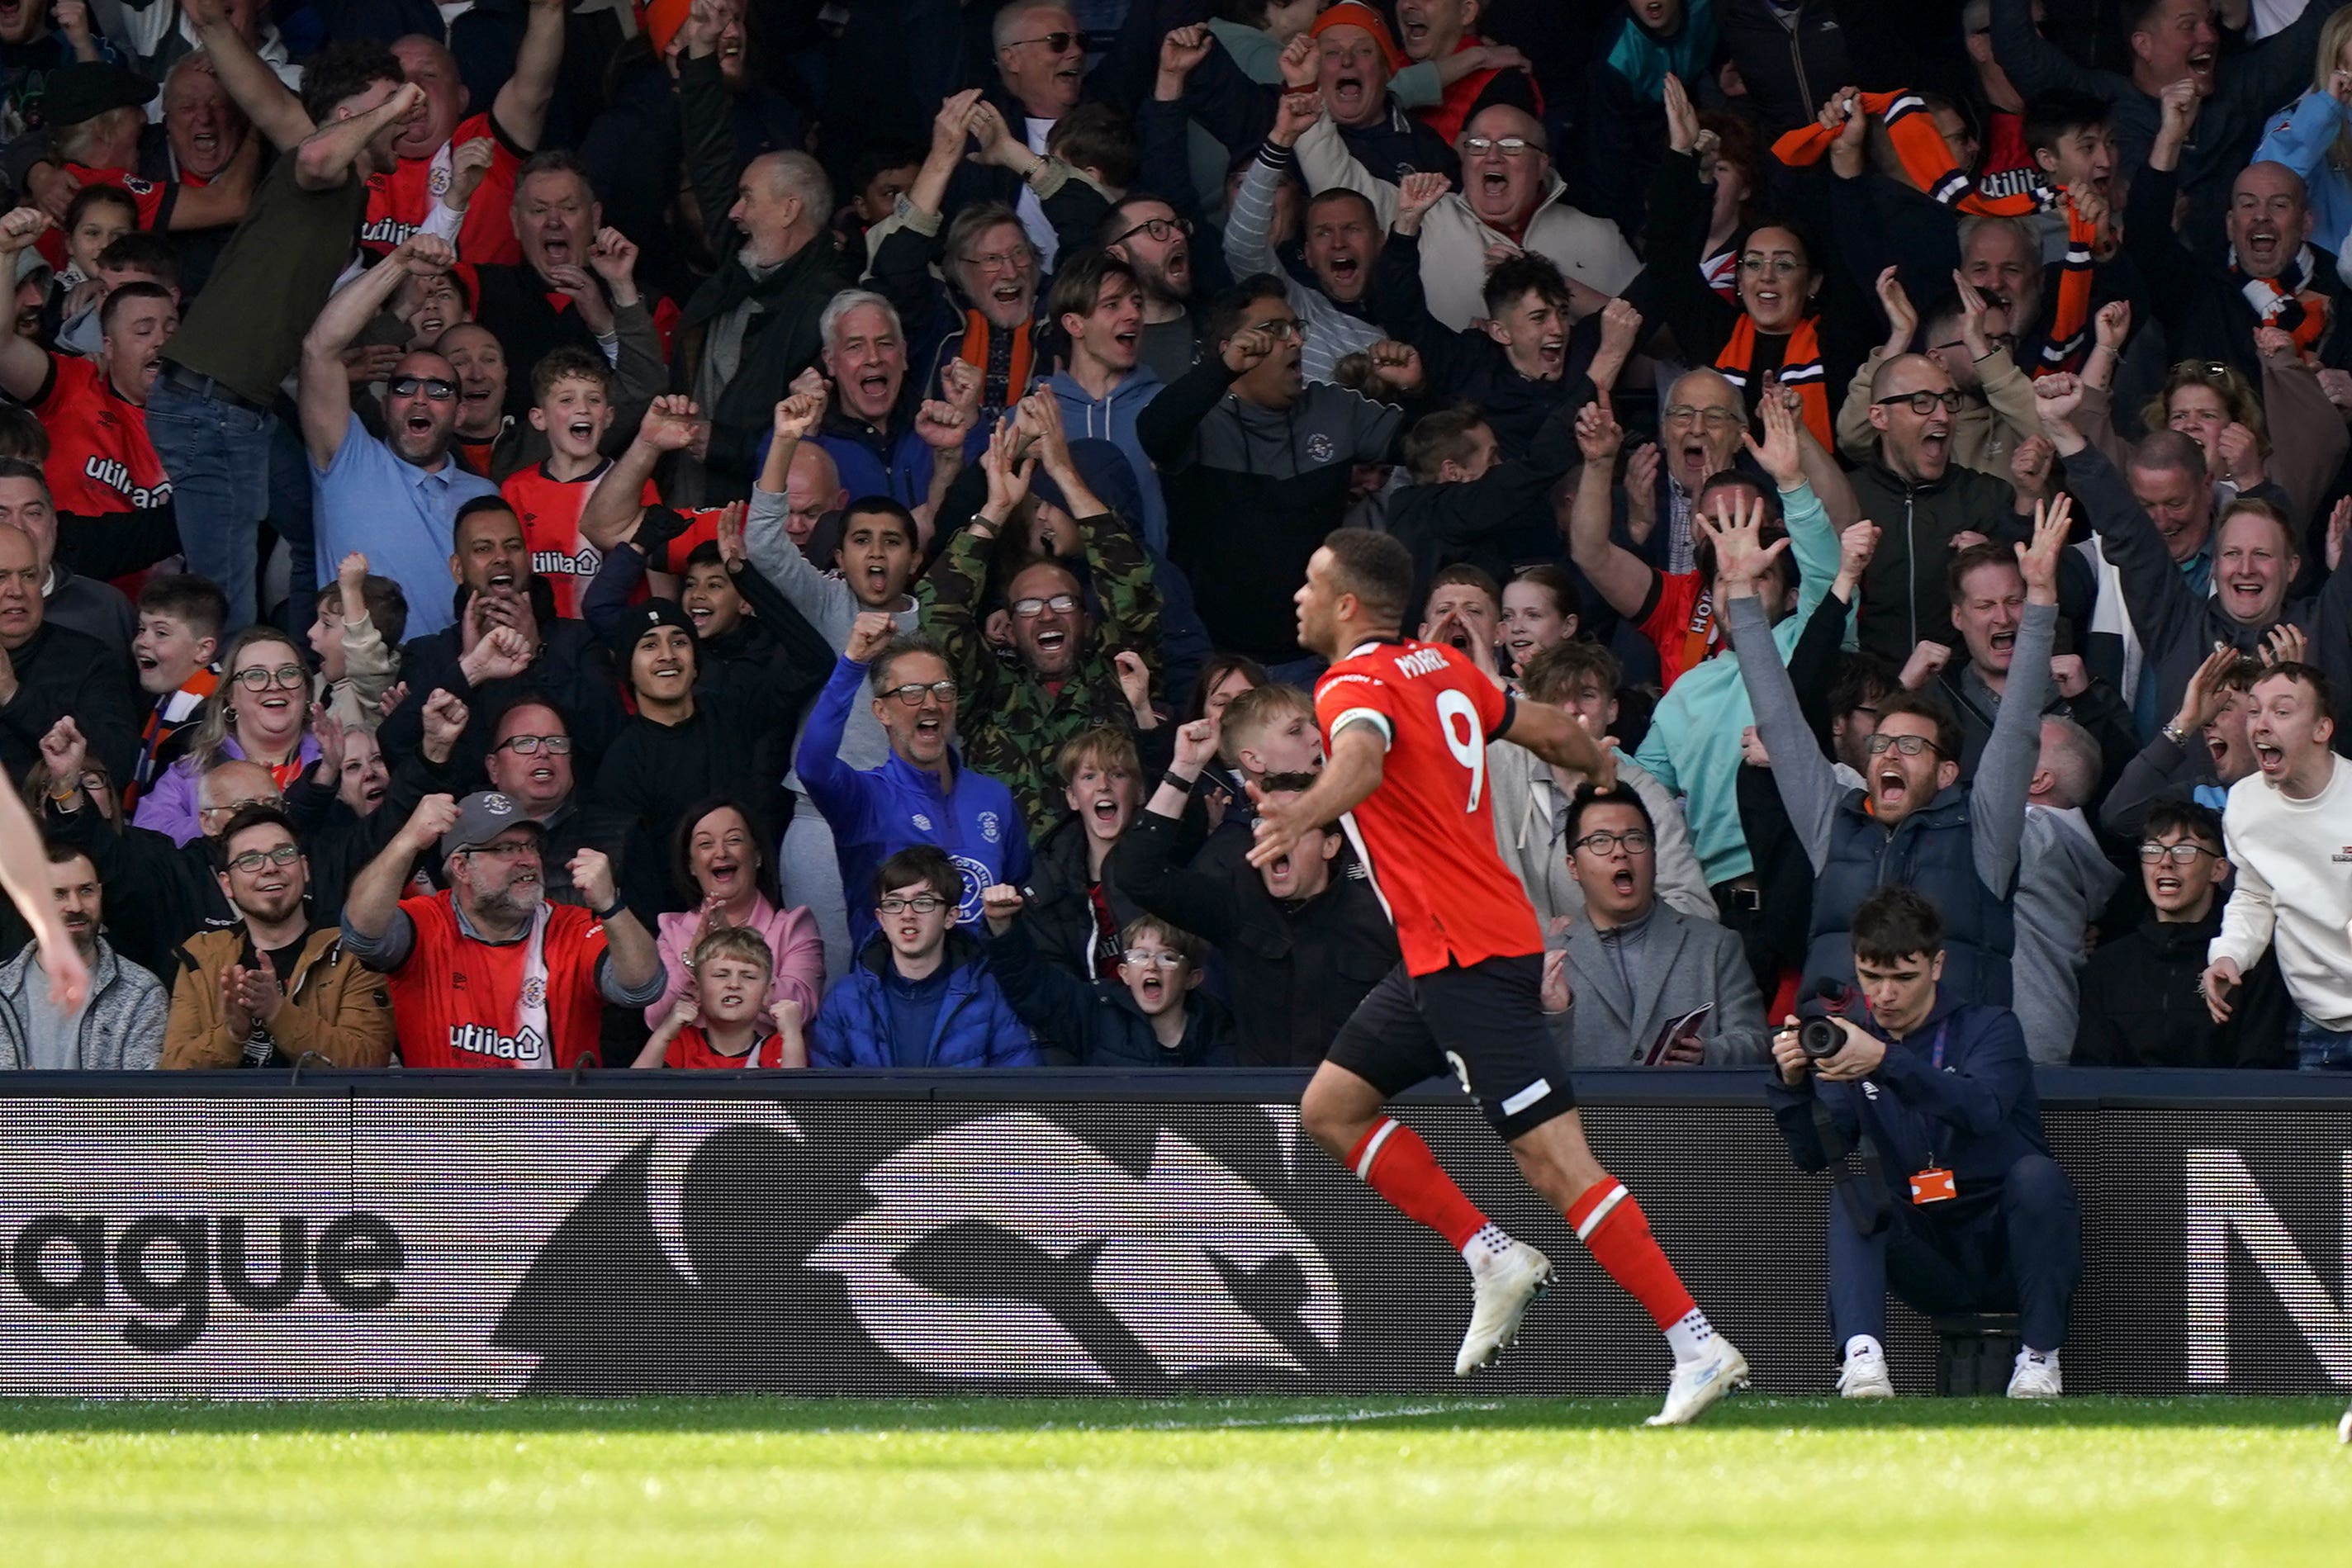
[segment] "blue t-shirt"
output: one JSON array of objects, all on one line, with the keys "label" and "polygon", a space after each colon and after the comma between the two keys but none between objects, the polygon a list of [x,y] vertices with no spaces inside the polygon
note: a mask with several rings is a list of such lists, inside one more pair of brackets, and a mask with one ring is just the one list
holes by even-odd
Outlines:
[{"label": "blue t-shirt", "polygon": [[332,463],[323,470],[312,465],[318,588],[332,583],[342,557],[355,551],[366,554],[371,572],[394,579],[401,585],[410,608],[406,633],[411,638],[443,631],[454,623],[454,583],[449,570],[456,514],[467,501],[499,494],[490,481],[461,469],[451,457],[430,473],[405,461],[367,431],[354,413]]}]

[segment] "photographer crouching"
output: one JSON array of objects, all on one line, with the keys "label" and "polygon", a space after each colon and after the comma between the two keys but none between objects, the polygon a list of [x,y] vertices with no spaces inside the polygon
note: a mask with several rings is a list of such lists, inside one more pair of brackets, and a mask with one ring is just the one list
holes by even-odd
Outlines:
[{"label": "photographer crouching", "polygon": [[1843,1169],[1827,1214],[1831,1325],[1844,1355],[1837,1387],[1846,1398],[1893,1396],[1883,1347],[1887,1289],[1922,1314],[2017,1312],[2023,1343],[2006,1392],[2011,1398],[2053,1398],[2062,1393],[2059,1355],[2082,1266],[2078,1199],[2043,1136],[2031,1061],[2018,1020],[2007,1008],[1959,1003],[1942,990],[1945,928],[1935,904],[1908,887],[1885,886],[1863,900],[1852,918],[1852,947],[1866,1021],[1857,1023],[1816,1000],[1775,1038],[1768,1097],[1796,1166],[1805,1170]]}]

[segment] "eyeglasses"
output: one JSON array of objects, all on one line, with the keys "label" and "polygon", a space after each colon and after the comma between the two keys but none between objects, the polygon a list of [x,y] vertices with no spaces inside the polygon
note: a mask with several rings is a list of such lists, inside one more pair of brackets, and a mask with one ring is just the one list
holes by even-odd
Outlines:
[{"label": "eyeglasses", "polygon": [[1044,43],[1052,53],[1058,54],[1069,48],[1074,42],[1082,40],[1084,35],[1068,31],[1056,31],[1043,36],[1009,41],[1004,47],[1008,49],[1034,43]]},{"label": "eyeglasses", "polygon": [[410,375],[395,377],[389,384],[388,390],[394,397],[413,397],[421,390],[425,397],[434,402],[454,402],[458,391],[457,383],[443,378],[425,378]]},{"label": "eyeglasses", "polygon": [[1788,257],[1742,256],[1738,265],[1741,272],[1753,276],[1769,275],[1779,277],[1790,276],[1805,269],[1806,264]]},{"label": "eyeglasses", "polygon": [[1882,755],[1890,749],[1906,758],[1916,758],[1930,751],[1941,757],[1943,751],[1935,742],[1917,735],[1891,736],[1882,733],[1874,733],[1864,742],[1867,754],[1874,757]]},{"label": "eyeglasses", "polygon": [[551,756],[566,756],[572,750],[572,739],[567,735],[541,735],[519,734],[499,743],[493,750],[510,750],[520,756],[535,755],[543,748]]},{"label": "eyeglasses", "polygon": [[499,861],[510,861],[521,858],[538,858],[541,853],[541,845],[535,837],[519,841],[509,841],[470,847],[462,852],[473,857],[485,857]]},{"label": "eyeglasses", "polygon": [[1303,340],[1307,333],[1305,323],[1293,319],[1272,319],[1249,325],[1243,329],[1254,329],[1265,332],[1276,341],[1297,339]]},{"label": "eyeglasses", "polygon": [[2151,841],[2142,842],[2138,847],[2139,857],[2144,862],[2156,863],[2168,859],[2175,864],[2184,866],[2193,864],[2198,855],[2220,856],[2218,852],[2192,842],[2181,841],[2168,845]]},{"label": "eyeglasses", "polygon": [[248,874],[258,873],[268,864],[281,867],[291,865],[301,854],[300,847],[289,841],[267,852],[256,850],[243,852],[233,857],[227,862],[231,868]]},{"label": "eyeglasses", "polygon": [[1481,156],[1496,151],[1508,159],[1520,159],[1535,149],[1535,144],[1519,137],[1493,138],[1475,136],[1465,138],[1462,143],[1462,151],[1469,156]]},{"label": "eyeglasses", "polygon": [[1939,404],[1948,413],[1957,413],[1965,400],[1958,390],[1948,390],[1941,392],[1921,391],[1875,399],[1875,406],[1907,405],[1913,413],[1922,415],[1931,414]]},{"label": "eyeglasses", "polygon": [[921,915],[933,914],[947,906],[948,901],[935,894],[927,893],[909,898],[893,894],[883,898],[877,904],[877,911],[884,915],[897,915],[910,911]]},{"label": "eyeglasses", "polygon": [[1703,408],[1685,403],[1667,406],[1663,412],[1662,423],[1671,425],[1702,424],[1709,430],[1719,430],[1744,423],[1744,416],[1738,411],[1711,407]]},{"label": "eyeglasses", "polygon": [[956,701],[958,689],[955,682],[950,679],[927,684],[912,683],[890,688],[887,694],[909,708],[920,706],[927,693],[942,705],[951,705]]},{"label": "eyeglasses", "polygon": [[252,667],[236,672],[233,678],[236,684],[249,691],[261,692],[276,687],[283,689],[296,689],[307,686],[309,680],[308,671],[299,664],[290,664],[278,666],[274,670],[261,667]]},{"label": "eyeglasses", "polygon": [[1147,950],[1129,949],[1122,955],[1124,961],[1139,968],[1156,968],[1163,970],[1174,970],[1185,961],[1182,954],[1171,950]]},{"label": "eyeglasses", "polygon": [[1146,234],[1157,243],[1167,243],[1179,236],[1189,236],[1192,231],[1190,221],[1180,216],[1173,218],[1154,218],[1137,225],[1118,235],[1110,243],[1115,245],[1139,234]]},{"label": "eyeglasses", "polygon": [[1594,831],[1575,841],[1571,848],[1587,851],[1596,855],[1605,855],[1614,852],[1621,845],[1628,854],[1641,854],[1652,849],[1654,842],[1653,835],[1645,830],[1627,830],[1621,832]]},{"label": "eyeglasses", "polygon": [[1049,609],[1057,613],[1068,613],[1078,608],[1078,601],[1075,596],[1065,593],[1044,598],[1029,597],[1013,601],[1009,607],[1013,614],[1023,619],[1034,619]]},{"label": "eyeglasses", "polygon": [[1025,268],[1033,260],[1033,253],[1025,249],[990,253],[963,256],[959,259],[967,267],[984,272],[1009,270],[1018,271]]}]

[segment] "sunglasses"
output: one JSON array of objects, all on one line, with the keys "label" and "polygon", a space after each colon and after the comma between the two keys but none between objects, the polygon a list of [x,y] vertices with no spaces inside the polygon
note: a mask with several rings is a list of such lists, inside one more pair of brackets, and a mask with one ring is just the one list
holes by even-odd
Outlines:
[{"label": "sunglasses", "polygon": [[1085,35],[1069,31],[1055,31],[1045,35],[1009,41],[1004,47],[1008,49],[1034,43],[1044,43],[1052,53],[1058,54],[1066,50],[1075,43],[1083,41]]},{"label": "sunglasses", "polygon": [[407,397],[415,395],[421,391],[425,397],[434,402],[454,402],[458,390],[455,382],[443,378],[404,375],[391,381],[387,389],[394,397]]}]

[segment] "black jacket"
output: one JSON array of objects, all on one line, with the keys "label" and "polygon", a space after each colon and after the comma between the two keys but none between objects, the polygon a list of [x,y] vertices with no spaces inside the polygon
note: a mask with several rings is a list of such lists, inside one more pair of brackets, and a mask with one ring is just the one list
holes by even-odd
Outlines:
[{"label": "black jacket", "polygon": [[1360,999],[1400,962],[1394,930],[1367,874],[1351,862],[1334,863],[1332,880],[1324,894],[1300,903],[1279,902],[1267,893],[1256,870],[1244,865],[1223,880],[1176,864],[1180,823],[1147,810],[1139,813],[1111,857],[1108,869],[1141,907],[1218,946],[1225,957],[1240,1036],[1243,1066],[1304,1067],[1317,1064]]},{"label": "black jacket", "polygon": [[1839,86],[1870,78],[1858,77],[1836,0],[1800,0],[1789,20],[1768,0],[1716,0],[1717,26],[1746,87],[1751,111],[1761,122],[1765,141],[1814,120],[1822,105]]},{"label": "black jacket", "polygon": [[239,919],[221,892],[215,872],[211,840],[200,836],[181,846],[163,834],[129,825],[117,831],[85,799],[80,810],[68,814],[47,807],[45,826],[51,840],[78,848],[91,860],[103,889],[105,926],[121,956],[158,975],[174,973],[173,951],[196,932],[235,926]]},{"label": "black jacket", "polygon": [[2209,945],[2221,925],[2219,900],[2205,920],[2195,924],[2159,924],[2152,918],[2134,931],[2099,945],[2080,977],[2078,1022],[2073,1066],[2192,1068],[2286,1068],[2294,1065],[2288,1040],[2294,1015],[2274,956],[2267,952],[2234,996],[2231,1019],[2215,1025],[2200,991]]},{"label": "black jacket", "polygon": [[673,385],[690,392],[698,380],[710,323],[746,302],[752,311],[744,331],[739,367],[713,407],[702,412],[712,422],[706,466],[709,483],[709,502],[747,497],[754,476],[753,459],[761,437],[772,428],[772,410],[796,374],[816,362],[820,350],[819,318],[835,293],[856,286],[856,277],[834,249],[824,232],[764,278],[754,278],[732,248],[726,253],[720,269],[688,301],[677,326],[673,354]]},{"label": "black jacket", "polygon": [[621,870],[621,894],[650,928],[657,914],[689,906],[671,877],[670,837],[688,809],[712,795],[731,795],[751,805],[754,831],[773,838],[789,816],[781,786],[794,716],[777,694],[761,694],[752,698],[698,688],[694,715],[677,726],[665,726],[641,715],[627,719],[601,768],[592,795],[591,841],[614,858]]},{"label": "black jacket", "polygon": [[[1095,946],[1097,925],[1087,873],[1088,848],[1085,822],[1077,816],[1067,816],[1052,827],[1034,846],[1031,876],[1022,921],[1041,960],[1079,979],[1095,978],[1087,959]],[[1106,860],[1103,881],[1114,921],[1120,930],[1144,912],[1119,889]]]},{"label": "black jacket", "polygon": [[1186,1000],[1186,1027],[1177,1047],[1162,1046],[1124,982],[1083,980],[1044,958],[1031,936],[1025,917],[984,945],[990,968],[1016,1014],[1037,1034],[1050,1065],[1128,1068],[1227,1067],[1240,1064],[1233,1018],[1221,1002],[1196,988]]},{"label": "black jacket", "polygon": [[[410,640],[403,647],[401,674],[409,690],[405,703],[385,720],[378,738],[388,758],[421,745],[423,709],[435,689],[446,689],[467,706],[469,720],[452,761],[462,775],[478,774],[504,709],[524,695],[541,695],[559,711],[573,741],[573,770],[581,788],[587,788],[626,717],[616,696],[614,673],[608,650],[583,622],[557,617],[541,579],[532,578],[532,590],[541,642],[539,654],[520,675],[474,687],[461,672],[462,639],[458,625]],[[459,614],[465,613],[461,591]]]},{"label": "black jacket", "polygon": [[2030,526],[2014,511],[2015,491],[2007,482],[1953,463],[1939,480],[1920,484],[1908,483],[1875,459],[1849,476],[1863,511],[1881,530],[1879,546],[1864,573],[1856,631],[1859,646],[1903,664],[1920,640],[1933,640],[1958,648],[1946,580],[1953,536],[1970,529],[1993,539],[2021,541],[2030,537]]},{"label": "black jacket", "polygon": [[[2262,386],[2263,368],[2253,342],[2259,320],[2225,249],[2210,256],[2191,250],[2169,225],[2179,185],[2179,172],[2142,168],[2132,175],[2126,214],[2124,248],[2142,273],[2152,314],[2165,328],[2172,359],[2218,360],[2236,366],[2254,387]],[[2335,255],[2315,243],[2308,246],[2314,262],[2304,286],[2328,298],[2330,324],[2316,344],[2320,363],[2337,368],[2352,367],[2352,329],[2343,319],[2352,302],[2338,275]],[[2340,240],[2340,235],[2318,235],[2315,239]]]},{"label": "black jacket", "polygon": [[133,777],[143,716],[135,698],[136,681],[127,658],[89,634],[47,622],[23,644],[6,654],[17,685],[16,695],[0,706],[0,759],[11,779],[20,779],[40,760],[39,740],[62,717],[72,716],[87,741],[89,753],[103,762],[118,784]]}]

